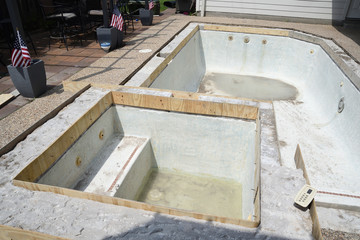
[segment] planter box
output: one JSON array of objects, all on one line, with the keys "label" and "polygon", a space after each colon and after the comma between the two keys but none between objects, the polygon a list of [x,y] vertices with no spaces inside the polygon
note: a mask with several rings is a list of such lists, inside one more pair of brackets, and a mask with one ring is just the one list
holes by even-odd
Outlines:
[{"label": "planter box", "polygon": [[34,98],[39,96],[46,92],[47,89],[46,84],[46,75],[44,66],[44,62],[41,60],[35,59],[30,66],[26,67],[15,67],[9,64],[7,67],[9,73],[12,81],[14,85],[21,95],[25,97]]},{"label": "planter box", "polygon": [[117,44],[117,40],[118,30],[112,27],[110,28],[101,27],[97,28],[97,36],[100,46],[104,51],[108,52],[116,48]]},{"label": "planter box", "polygon": [[153,14],[152,10],[144,9],[140,9],[139,11],[140,17],[139,15],[142,25],[144,26],[148,26],[152,25],[153,18]]},{"label": "planter box", "polygon": [[121,31],[117,30],[117,42],[116,47],[119,48],[123,46],[123,31]]}]

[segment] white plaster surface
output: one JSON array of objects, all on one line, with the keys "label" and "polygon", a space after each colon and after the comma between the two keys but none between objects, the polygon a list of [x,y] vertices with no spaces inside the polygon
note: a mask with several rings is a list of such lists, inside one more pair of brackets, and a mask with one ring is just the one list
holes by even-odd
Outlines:
[{"label": "white plaster surface", "polygon": [[[188,66],[192,61],[194,66],[199,63],[206,65],[197,68],[207,72],[226,73],[266,77],[280,80],[297,88],[298,95],[295,101],[275,101],[274,105],[281,156],[280,162],[285,166],[295,168],[294,157],[297,144],[300,144],[311,183],[319,190],[328,189],[333,192],[348,192],[354,195],[360,196],[360,183],[358,149],[360,149],[360,130],[356,119],[360,119],[360,112],[357,108],[360,104],[359,81],[360,66],[331,40],[325,39],[295,31],[290,31],[290,35],[295,38],[265,35],[200,30],[199,41],[189,41],[179,54],[171,62],[176,62],[183,55],[182,51],[192,53],[193,48],[200,53],[196,54],[204,59],[195,63],[195,58],[189,58],[185,61]],[[183,65],[169,64],[154,82],[152,87],[190,91],[188,87],[178,88],[190,79],[188,75],[182,79],[177,71],[187,68]],[[342,113],[337,113],[339,100],[343,97],[345,101],[345,107]],[[212,101],[221,101],[216,97],[201,96],[201,99]],[[360,199],[355,197],[352,202],[355,207],[360,204]],[[252,105],[245,99],[236,101],[243,104]],[[193,77],[193,82],[199,82],[199,77]],[[343,70],[340,69],[334,61],[338,63]],[[350,76],[353,82],[349,81]]]},{"label": "white plaster surface", "polygon": [[347,210],[330,208],[324,207],[317,207],[317,211],[320,221],[321,227],[324,228],[328,228],[336,231],[340,231],[359,234],[360,232],[360,212],[356,211],[351,211]]},{"label": "white plaster surface", "polygon": [[199,88],[200,82],[203,77],[205,73],[205,62],[201,45],[202,43],[201,38],[199,30],[189,41],[179,53],[170,61],[168,65],[155,80],[149,87],[156,88],[160,88],[165,89],[186,91],[195,92]]},{"label": "white plaster surface", "polygon": [[[262,168],[267,167],[262,172],[262,189],[261,226],[257,229],[248,229],[238,226],[213,222],[209,222],[183,217],[177,217],[118,206],[99,203],[87,200],[77,199],[51,193],[29,191],[12,185],[11,180],[33,159],[45,149],[66,129],[91,107],[105,92],[98,90],[90,89],[57,115],[54,119],[50,120],[37,129],[31,134],[12,151],[0,158],[0,224],[7,225],[73,239],[222,239],[311,239],[311,221],[308,212],[302,212],[292,206],[294,196],[299,188],[304,182],[301,171],[278,166],[277,160],[273,158],[274,164],[263,164]],[[266,139],[274,139],[269,134]]]},{"label": "white plaster surface", "polygon": [[126,135],[140,136],[150,138],[151,143],[157,167],[172,170],[178,170],[193,174],[208,175],[215,177],[235,180],[242,184],[243,192],[242,200],[243,212],[243,218],[253,214],[253,204],[254,190],[253,192],[255,167],[254,164],[255,158],[256,126],[255,122],[246,121],[238,119],[213,117],[161,111],[142,109],[120,106],[116,106],[120,125]]}]

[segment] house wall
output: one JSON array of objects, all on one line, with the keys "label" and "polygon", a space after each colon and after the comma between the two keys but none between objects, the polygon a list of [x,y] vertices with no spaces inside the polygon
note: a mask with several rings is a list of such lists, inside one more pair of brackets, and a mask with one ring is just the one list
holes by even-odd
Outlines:
[{"label": "house wall", "polygon": [[[297,18],[306,18],[326,20],[333,20],[340,21],[344,20],[351,0],[315,0],[311,1],[305,0],[280,0],[276,1],[268,0],[205,0],[205,13],[224,13],[245,14],[264,15],[280,17]],[[197,0],[196,10],[201,12],[203,0]]]}]

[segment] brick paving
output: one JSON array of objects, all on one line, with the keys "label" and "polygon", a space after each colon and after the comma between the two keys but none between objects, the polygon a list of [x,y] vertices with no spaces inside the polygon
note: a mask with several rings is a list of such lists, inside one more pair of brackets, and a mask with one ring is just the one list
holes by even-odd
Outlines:
[{"label": "brick paving", "polygon": [[[102,50],[96,41],[94,32],[91,32],[85,36],[86,40],[82,41],[82,46],[79,41],[75,39],[69,41],[69,51],[67,51],[63,43],[52,40],[51,45],[49,50],[47,32],[38,32],[31,34],[35,46],[38,54],[37,57],[32,48],[31,44],[27,44],[32,58],[44,60],[47,79],[48,90],[60,84],[74,74],[90,65],[100,58],[106,55],[106,52]],[[0,119],[4,118],[31,101],[33,99],[25,98],[20,95],[0,108]],[[0,94],[9,93],[15,90],[15,88],[9,76],[8,76],[6,67],[0,65]],[[151,27],[152,26],[142,26],[140,21],[134,21],[134,32],[130,26],[124,36],[125,47],[127,42],[135,36]],[[174,9],[167,9],[159,16],[154,16],[153,24],[155,24],[176,13]],[[10,53],[8,49],[0,49],[0,53],[3,55],[1,60],[6,64],[10,64]]]}]

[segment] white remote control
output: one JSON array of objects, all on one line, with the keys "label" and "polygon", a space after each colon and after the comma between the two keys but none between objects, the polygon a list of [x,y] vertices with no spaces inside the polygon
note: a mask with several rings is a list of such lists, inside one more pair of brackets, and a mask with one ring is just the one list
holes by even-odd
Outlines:
[{"label": "white remote control", "polygon": [[295,198],[294,202],[304,208],[308,207],[308,206],[314,198],[316,193],[317,193],[317,190],[309,185],[305,184],[302,188],[298,193]]}]

